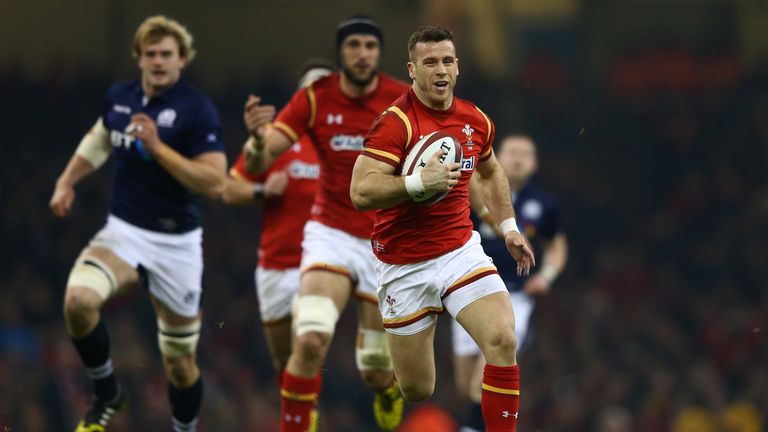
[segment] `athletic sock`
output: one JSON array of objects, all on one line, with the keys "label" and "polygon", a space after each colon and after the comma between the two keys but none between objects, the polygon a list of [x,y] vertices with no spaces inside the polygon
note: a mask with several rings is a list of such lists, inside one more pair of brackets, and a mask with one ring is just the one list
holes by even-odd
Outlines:
[{"label": "athletic sock", "polygon": [[295,376],[284,370],[281,391],[281,432],[306,432],[310,425],[310,414],[316,403],[320,390],[321,380],[319,372],[317,376],[310,378],[306,378]]},{"label": "athletic sock", "polygon": [[202,377],[199,377],[197,381],[191,386],[187,388],[179,388],[169,383],[168,388],[168,393],[173,419],[173,428],[174,432],[193,432],[197,430],[198,417],[197,419],[203,396],[203,386]]},{"label": "athletic sock", "polygon": [[72,339],[75,347],[82,361],[86,368],[86,371],[94,386],[94,394],[101,400],[109,402],[118,397],[118,385],[115,378],[111,359],[109,355],[110,347],[110,342],[108,333],[104,321],[100,318],[98,323],[88,335],[78,339]]},{"label": "athletic sock", "polygon": [[515,432],[517,421],[519,405],[519,366],[511,366],[501,367],[488,364],[485,366],[482,387],[482,412],[487,432]]}]

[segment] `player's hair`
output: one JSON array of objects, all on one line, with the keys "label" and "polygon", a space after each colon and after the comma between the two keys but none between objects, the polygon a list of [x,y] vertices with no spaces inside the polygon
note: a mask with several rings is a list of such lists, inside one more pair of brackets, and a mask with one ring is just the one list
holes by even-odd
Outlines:
[{"label": "player's hair", "polygon": [[454,42],[454,35],[450,30],[444,27],[436,26],[422,26],[415,31],[409,38],[408,43],[408,47],[409,59],[413,60],[413,54],[416,44],[420,42],[440,42],[446,40]]},{"label": "player's hair", "polygon": [[538,152],[536,142],[531,135],[525,133],[517,132],[506,134],[503,139],[496,141],[498,142],[497,151],[506,141],[513,139],[519,139],[529,141],[532,145],[534,152],[534,154]]},{"label": "player's hair", "polygon": [[178,22],[163,15],[157,15],[146,18],[138,28],[134,36],[133,43],[133,56],[138,59],[141,55],[143,47],[156,43],[168,36],[174,37],[178,44],[180,57],[187,59],[187,66],[194,58],[197,52],[193,47],[193,37],[186,28]]}]

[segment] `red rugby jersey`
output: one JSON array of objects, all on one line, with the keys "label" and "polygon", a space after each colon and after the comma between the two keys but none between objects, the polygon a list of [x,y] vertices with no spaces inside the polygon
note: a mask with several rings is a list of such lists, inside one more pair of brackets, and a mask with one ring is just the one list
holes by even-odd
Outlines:
[{"label": "red rugby jersey", "polygon": [[246,170],[242,153],[230,170],[230,176],[256,183],[263,183],[271,173],[283,170],[287,171],[289,179],[283,196],[267,198],[263,201],[263,213],[259,252],[259,266],[270,269],[299,268],[302,251],[303,228],[310,215],[310,210],[317,187],[317,181],[320,169],[314,148],[308,136],[303,136],[289,150],[280,155],[271,167],[262,174],[251,174]]},{"label": "red rugby jersey", "polygon": [[339,229],[357,237],[369,238],[373,229],[374,211],[361,212],[355,209],[351,201],[349,190],[353,166],[362,149],[365,136],[374,120],[409,88],[405,83],[380,73],[378,86],[372,93],[358,98],[351,98],[342,93],[340,87],[340,72],[335,72],[329,76],[321,78],[309,86],[296,92],[290,101],[278,114],[274,126],[293,141],[306,134],[310,136],[318,153],[321,169],[318,189],[311,212],[311,218],[333,228]]},{"label": "red rugby jersey", "polygon": [[461,175],[458,183],[446,197],[431,206],[420,205],[410,200],[393,207],[377,211],[372,241],[374,253],[381,261],[392,264],[410,264],[434,258],[459,248],[470,238],[473,226],[469,216],[469,181],[477,163],[491,157],[495,129],[491,120],[473,103],[454,97],[451,107],[444,111],[433,110],[420,102],[412,89],[400,98],[378,118],[365,140],[364,155],[393,166],[397,175],[401,174],[402,164],[409,148],[422,137],[436,131],[442,131],[451,135],[461,143],[463,152]]}]

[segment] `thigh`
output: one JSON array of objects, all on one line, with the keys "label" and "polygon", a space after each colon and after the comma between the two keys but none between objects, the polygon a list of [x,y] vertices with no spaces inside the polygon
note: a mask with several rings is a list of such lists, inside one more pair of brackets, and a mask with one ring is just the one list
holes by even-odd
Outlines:
[{"label": "thigh", "polygon": [[153,236],[146,238],[144,244],[146,255],[141,264],[146,273],[149,292],[166,307],[178,315],[193,318],[198,315],[202,292],[202,285],[203,267],[201,237],[203,232],[199,229],[192,232],[176,236],[164,235],[158,239]]},{"label": "thigh", "polygon": [[419,263],[403,265],[392,265],[377,261],[376,269],[378,280],[378,304],[384,327],[387,332],[404,336],[418,333],[433,325],[436,321],[436,315],[442,313],[444,309],[440,296],[440,290],[442,286],[436,278],[437,270],[437,264],[433,259]]},{"label": "thigh", "polygon": [[[483,353],[487,355],[492,346],[499,343],[499,338],[503,337],[514,331],[514,313],[507,292],[498,292],[478,299],[466,306],[457,314],[456,319],[478,345]],[[498,365],[497,359],[488,357],[488,361]]]},{"label": "thigh", "polygon": [[202,310],[198,309],[194,316],[187,316],[178,313],[171,308],[167,306],[164,302],[153,295],[150,295],[152,305],[158,318],[168,324],[174,326],[185,326],[201,320],[202,316]]},{"label": "thigh", "polygon": [[348,277],[337,273],[319,270],[310,270],[302,273],[299,291],[299,296],[314,295],[332,298],[340,314],[348,302],[351,290],[351,282]]},{"label": "thigh", "polygon": [[265,269],[261,267],[256,269],[256,288],[261,319],[265,326],[270,326],[283,321],[288,321],[292,311],[292,304],[294,296],[298,293],[301,279],[298,268],[282,269],[283,270]]},{"label": "thigh", "polygon": [[384,331],[382,320],[378,305],[366,300],[362,300],[358,302],[358,319],[359,327],[363,329]]},{"label": "thigh", "polygon": [[410,388],[423,386],[434,387],[435,379],[434,336],[436,326],[432,325],[423,331],[409,335],[400,335],[388,333],[387,337],[396,377],[402,388]]}]

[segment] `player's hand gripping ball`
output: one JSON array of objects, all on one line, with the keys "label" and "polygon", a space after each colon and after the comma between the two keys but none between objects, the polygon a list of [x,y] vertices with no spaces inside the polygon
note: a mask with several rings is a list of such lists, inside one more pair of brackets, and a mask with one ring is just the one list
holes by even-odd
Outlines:
[{"label": "player's hand gripping ball", "polygon": [[[424,137],[414,144],[408,151],[402,167],[401,175],[419,174],[426,166],[428,162],[436,153],[440,152],[439,162],[443,164],[460,164],[463,156],[461,144],[452,136],[444,132],[436,131]],[[442,199],[450,193],[451,188],[441,192],[426,190],[412,197],[413,201],[426,206],[431,205]]]}]

